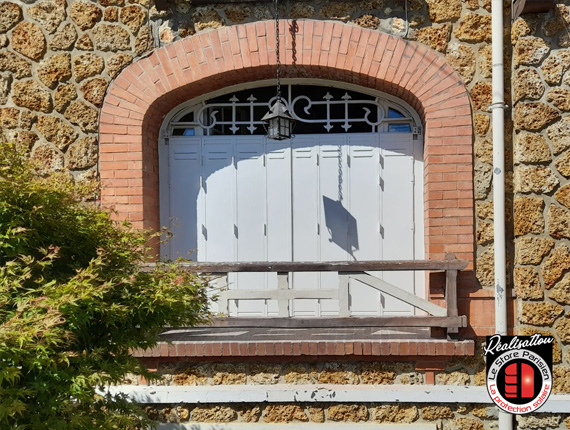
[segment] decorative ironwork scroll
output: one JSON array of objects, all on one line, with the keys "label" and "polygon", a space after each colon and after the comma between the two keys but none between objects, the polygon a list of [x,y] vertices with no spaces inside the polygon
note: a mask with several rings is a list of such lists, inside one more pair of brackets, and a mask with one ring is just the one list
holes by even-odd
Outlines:
[{"label": "decorative ironwork scroll", "polygon": [[[292,101],[290,97],[283,97],[283,101],[291,114],[297,121],[309,124],[323,124],[324,129],[329,133],[337,123],[347,133],[354,123],[365,123],[371,127],[370,131],[374,131],[377,126],[381,124],[385,117],[384,110],[381,104],[376,100],[360,100],[354,99],[347,92],[337,100],[329,91],[319,100],[314,100],[306,95],[297,96]],[[267,101],[260,101],[252,94],[244,101],[240,101],[235,94],[226,102],[212,102],[205,105],[198,111],[197,118],[199,125],[207,131],[217,126],[229,126],[228,128],[234,135],[238,132],[241,126],[245,126],[252,135],[262,123],[260,114],[261,108],[256,112],[255,107],[262,107],[267,110],[274,102],[275,96]],[[230,118],[220,118],[221,111],[228,108],[231,113]]]},{"label": "decorative ironwork scroll", "polygon": [[[310,123],[324,123],[323,127],[330,133],[334,123],[342,123],[341,127],[347,132],[353,126],[349,123],[357,123],[362,122],[366,123],[372,127],[378,126],[383,120],[383,113],[381,107],[376,101],[370,100],[352,100],[352,98],[347,92],[342,96],[340,100],[334,100],[334,98],[328,91],[321,101],[312,101],[308,96],[299,96],[294,99],[291,104],[291,114],[299,121]],[[326,118],[314,118],[310,111],[313,106],[318,106],[321,105],[326,106]],[[357,118],[351,118],[349,115],[349,105],[361,105],[364,112],[364,116]],[[334,118],[331,114],[331,107],[337,105],[344,105],[344,113],[343,117]],[[307,104],[303,109],[305,114],[310,116],[307,118],[303,118],[295,111],[296,105],[300,100],[305,100]],[[377,121],[372,122],[368,119],[372,111],[363,105],[371,105],[377,112]]]}]

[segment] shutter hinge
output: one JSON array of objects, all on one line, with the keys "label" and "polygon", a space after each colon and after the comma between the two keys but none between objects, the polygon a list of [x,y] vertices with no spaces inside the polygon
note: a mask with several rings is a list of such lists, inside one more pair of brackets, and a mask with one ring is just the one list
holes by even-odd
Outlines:
[{"label": "shutter hinge", "polygon": [[351,165],[351,158],[349,154],[347,154],[347,165],[350,169]]},{"label": "shutter hinge", "polygon": [[320,223],[317,223],[317,235],[320,235]]},{"label": "shutter hinge", "polygon": [[267,236],[267,225],[265,222],[264,227],[264,236]]},{"label": "shutter hinge", "polygon": [[319,166],[320,164],[320,158],[319,154],[316,154],[316,165]]}]

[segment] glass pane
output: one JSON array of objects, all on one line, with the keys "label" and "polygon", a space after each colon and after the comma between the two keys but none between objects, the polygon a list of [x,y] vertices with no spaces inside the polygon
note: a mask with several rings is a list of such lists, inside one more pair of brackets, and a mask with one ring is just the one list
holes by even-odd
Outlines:
[{"label": "glass pane", "polygon": [[174,128],[172,134],[174,136],[195,136],[195,128],[193,127],[189,128]]},{"label": "glass pane", "polygon": [[390,108],[388,110],[388,118],[405,118],[406,116],[396,109]]},{"label": "glass pane", "polygon": [[193,122],[194,120],[194,112],[191,112],[187,114],[180,118],[177,122]]},{"label": "glass pane", "polygon": [[395,123],[397,124],[389,124],[388,127],[388,132],[394,132],[411,133],[412,129],[410,124],[399,124]]}]

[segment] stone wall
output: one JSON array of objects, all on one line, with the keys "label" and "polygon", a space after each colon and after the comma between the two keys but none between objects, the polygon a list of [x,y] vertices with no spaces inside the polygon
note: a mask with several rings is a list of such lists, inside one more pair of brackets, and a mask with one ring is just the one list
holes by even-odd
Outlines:
[{"label": "stone wall", "polygon": [[[235,422],[284,423],[318,423],[335,422],[358,423],[398,423],[435,422],[447,429],[483,429],[487,426],[493,426],[497,418],[496,409],[485,405],[455,404],[451,405],[431,404],[385,404],[361,403],[355,404],[314,402],[316,403],[296,403],[220,405],[208,404],[148,405],[147,410],[153,417],[163,422],[202,422],[225,423]],[[190,386],[281,385],[289,388],[311,384],[366,385],[417,385],[426,383],[426,370],[417,370],[417,364],[413,362],[317,362],[235,363],[207,362],[196,364],[180,362],[161,362],[157,370],[162,377],[161,384],[172,386]],[[435,383],[439,385],[480,385],[484,383],[483,359],[479,354],[476,359],[472,357],[452,360],[447,367],[435,372]],[[132,384],[140,384],[138,380],[133,379],[126,381]]]},{"label": "stone wall", "polygon": [[570,67],[570,55],[566,49],[570,44],[567,28],[570,17],[568,2],[560,2],[550,15],[527,15],[514,22],[511,29],[512,63],[511,95],[513,128],[513,214],[514,255],[512,256],[514,289],[518,298],[519,318],[517,325],[519,334],[541,333],[554,335],[558,345],[555,350],[555,377],[560,389],[567,393],[566,381],[570,372],[567,366],[569,361],[568,346],[570,330],[568,308],[570,304],[570,286],[567,272],[570,267],[570,252],[568,248],[570,214],[568,201],[569,177],[570,120],[568,116],[570,96],[570,75],[566,73]]},{"label": "stone wall", "polygon": [[[126,0],[72,1],[68,0],[14,1],[0,2],[0,140],[15,142],[44,164],[46,170],[66,170],[78,180],[94,180],[97,176],[98,148],[98,115],[109,83],[126,66],[154,48],[208,29],[272,18],[271,3],[238,3],[197,6],[186,0],[168,1],[163,9],[150,0]],[[505,58],[507,114],[506,123],[508,211],[507,220],[511,243],[509,259],[509,284],[517,295],[518,317],[514,322],[520,334],[542,333],[556,336],[555,356],[556,392],[570,392],[570,354],[570,270],[570,57],[569,48],[570,0],[559,1],[553,13],[527,15],[506,26]],[[441,54],[460,75],[472,96],[475,162],[476,276],[481,288],[493,289],[492,149],[489,105],[491,101],[491,0],[362,0],[351,2],[332,1],[282,2],[281,18],[338,20],[423,43]],[[181,420],[222,416],[241,421],[371,420],[381,422],[401,420],[444,420],[444,429],[490,428],[494,416],[488,411],[464,406],[412,408],[392,405],[245,405],[243,409],[208,406],[156,409],[156,414]],[[558,427],[567,417],[523,418],[518,423],[523,428]],[[482,369],[466,371],[450,366],[441,378],[461,377],[453,372],[464,372],[470,384],[475,382]],[[277,372],[260,372],[267,378],[287,383],[286,365]],[[185,372],[164,371],[167,383],[176,383]],[[306,378],[320,382],[326,372],[321,369],[316,374],[305,367]],[[404,373],[396,373],[392,382],[406,383]],[[364,384],[361,370],[350,377]],[[255,381],[254,373],[245,373],[244,381]],[[203,376],[190,372],[188,378],[200,381]],[[210,384],[216,379],[210,368],[207,379]],[[507,7],[505,14],[507,24],[511,13]]]},{"label": "stone wall", "polygon": [[[189,422],[224,423],[351,423],[403,424],[435,422],[444,430],[483,430],[486,424],[496,423],[497,411],[491,407],[479,407],[465,404],[443,405],[427,404],[422,406],[395,404],[369,404],[317,403],[305,404],[301,403],[289,404],[255,404],[245,403],[238,406],[200,405],[155,405],[147,407],[147,411],[151,417],[162,422],[184,423]],[[557,416],[552,422],[561,423],[563,417]]]},{"label": "stone wall", "polygon": [[[259,403],[221,404],[153,404],[145,407],[152,417],[162,422],[185,423],[199,422],[216,423],[317,423],[335,422],[356,423],[436,423],[440,430],[478,430],[497,428],[497,409],[488,405],[455,403],[451,404],[359,403],[313,403]],[[412,385],[425,384],[427,371],[418,371],[414,362],[393,363],[389,362],[263,363],[258,362],[246,363],[205,362],[192,364],[181,362],[162,362],[156,371],[163,377],[161,384],[171,386],[261,386],[282,384],[289,389],[297,386],[306,388],[308,384],[367,385],[389,386],[395,384]],[[435,384],[453,386],[484,385],[485,375],[482,355],[474,357],[450,360],[446,366],[435,373]],[[519,429],[570,428],[570,413],[564,414],[537,414],[517,417]],[[560,379],[553,392],[565,392]],[[125,382],[136,385],[142,382],[133,378]]]}]

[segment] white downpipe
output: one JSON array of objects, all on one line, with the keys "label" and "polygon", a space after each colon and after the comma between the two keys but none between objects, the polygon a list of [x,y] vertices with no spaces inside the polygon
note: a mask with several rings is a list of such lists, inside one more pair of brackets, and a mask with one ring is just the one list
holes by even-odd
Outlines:
[{"label": "white downpipe", "polygon": [[[507,335],[506,269],[505,209],[504,119],[505,105],[504,101],[503,26],[503,0],[492,0],[492,102],[493,176],[494,226],[495,294],[495,330],[497,334]],[[513,430],[513,415],[499,410],[499,430]]]}]

